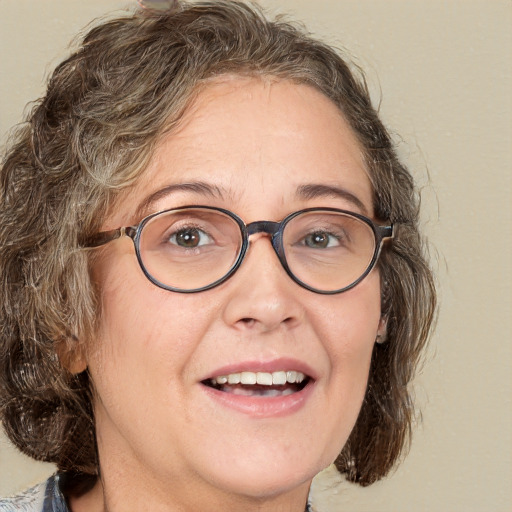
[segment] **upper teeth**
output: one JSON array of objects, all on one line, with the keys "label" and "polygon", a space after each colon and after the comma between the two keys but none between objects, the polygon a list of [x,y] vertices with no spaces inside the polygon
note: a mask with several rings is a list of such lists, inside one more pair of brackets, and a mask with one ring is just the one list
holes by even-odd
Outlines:
[{"label": "upper teeth", "polygon": [[278,371],[273,373],[261,372],[246,372],[234,373],[215,377],[211,379],[211,383],[220,385],[229,384],[239,384],[252,385],[256,384],[269,386],[274,385],[283,385],[287,383],[300,383],[305,379],[305,375],[301,372],[295,371]]}]

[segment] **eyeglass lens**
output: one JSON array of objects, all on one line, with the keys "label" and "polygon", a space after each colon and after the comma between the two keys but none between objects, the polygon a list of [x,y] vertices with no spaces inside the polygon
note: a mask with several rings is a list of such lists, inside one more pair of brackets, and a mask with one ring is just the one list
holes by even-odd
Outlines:
[{"label": "eyeglass lens", "polygon": [[[242,229],[236,220],[229,215],[217,210],[194,208],[160,213],[148,219],[141,227],[139,238],[139,257],[146,272],[164,287],[181,290],[194,290],[206,287],[226,276],[238,261],[243,247],[244,237]],[[359,218],[343,213],[323,211],[312,211],[299,214],[289,219],[284,226],[282,233],[282,246],[287,266],[296,279],[312,288],[327,292],[342,289],[352,284],[364,274],[373,258],[375,250],[375,236],[371,227]]]}]

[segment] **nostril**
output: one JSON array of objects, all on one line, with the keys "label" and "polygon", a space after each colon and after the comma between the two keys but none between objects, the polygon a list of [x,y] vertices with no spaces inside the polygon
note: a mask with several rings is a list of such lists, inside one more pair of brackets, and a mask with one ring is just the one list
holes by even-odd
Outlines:
[{"label": "nostril", "polygon": [[[238,323],[240,325],[250,329],[254,328],[258,323],[259,323],[257,319],[249,317],[244,317],[239,319]],[[292,324],[294,322],[294,318],[292,317],[286,317],[282,322],[278,322],[280,323],[288,325]]]}]

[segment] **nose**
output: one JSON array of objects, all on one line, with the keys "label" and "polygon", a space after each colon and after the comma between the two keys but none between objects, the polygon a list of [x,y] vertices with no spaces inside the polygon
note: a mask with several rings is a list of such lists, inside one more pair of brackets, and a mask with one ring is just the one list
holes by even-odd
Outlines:
[{"label": "nose", "polygon": [[303,305],[298,298],[304,292],[287,274],[280,262],[271,244],[270,238],[264,235],[256,234],[251,237],[251,244],[241,266],[236,273],[226,284],[226,289],[229,289],[229,296],[223,312],[224,320],[227,324],[241,331],[249,331],[263,333],[282,328],[292,329],[302,321],[304,314]]}]

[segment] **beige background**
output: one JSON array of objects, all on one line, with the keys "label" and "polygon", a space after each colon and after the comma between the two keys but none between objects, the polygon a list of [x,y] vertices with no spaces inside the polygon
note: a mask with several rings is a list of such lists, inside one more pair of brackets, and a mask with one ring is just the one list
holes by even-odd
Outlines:
[{"label": "beige background", "polygon": [[[264,4],[276,10],[289,12],[331,43],[346,47],[369,74],[370,85],[385,121],[400,137],[400,150],[424,190],[424,226],[435,248],[433,252],[440,285],[441,308],[438,326],[424,370],[417,382],[417,396],[423,410],[423,422],[417,429],[410,455],[392,476],[365,490],[345,483],[335,486],[333,475],[327,471],[314,485],[321,510],[382,512],[451,511],[512,511],[511,303],[512,235],[512,2],[508,0],[264,0]],[[0,0],[0,142],[4,142],[8,129],[19,120],[26,102],[42,94],[44,77],[66,53],[66,48],[73,35],[95,16],[136,3],[118,0]],[[37,482],[52,470],[51,466],[34,463],[17,454],[4,438],[0,438],[0,496]]]}]

